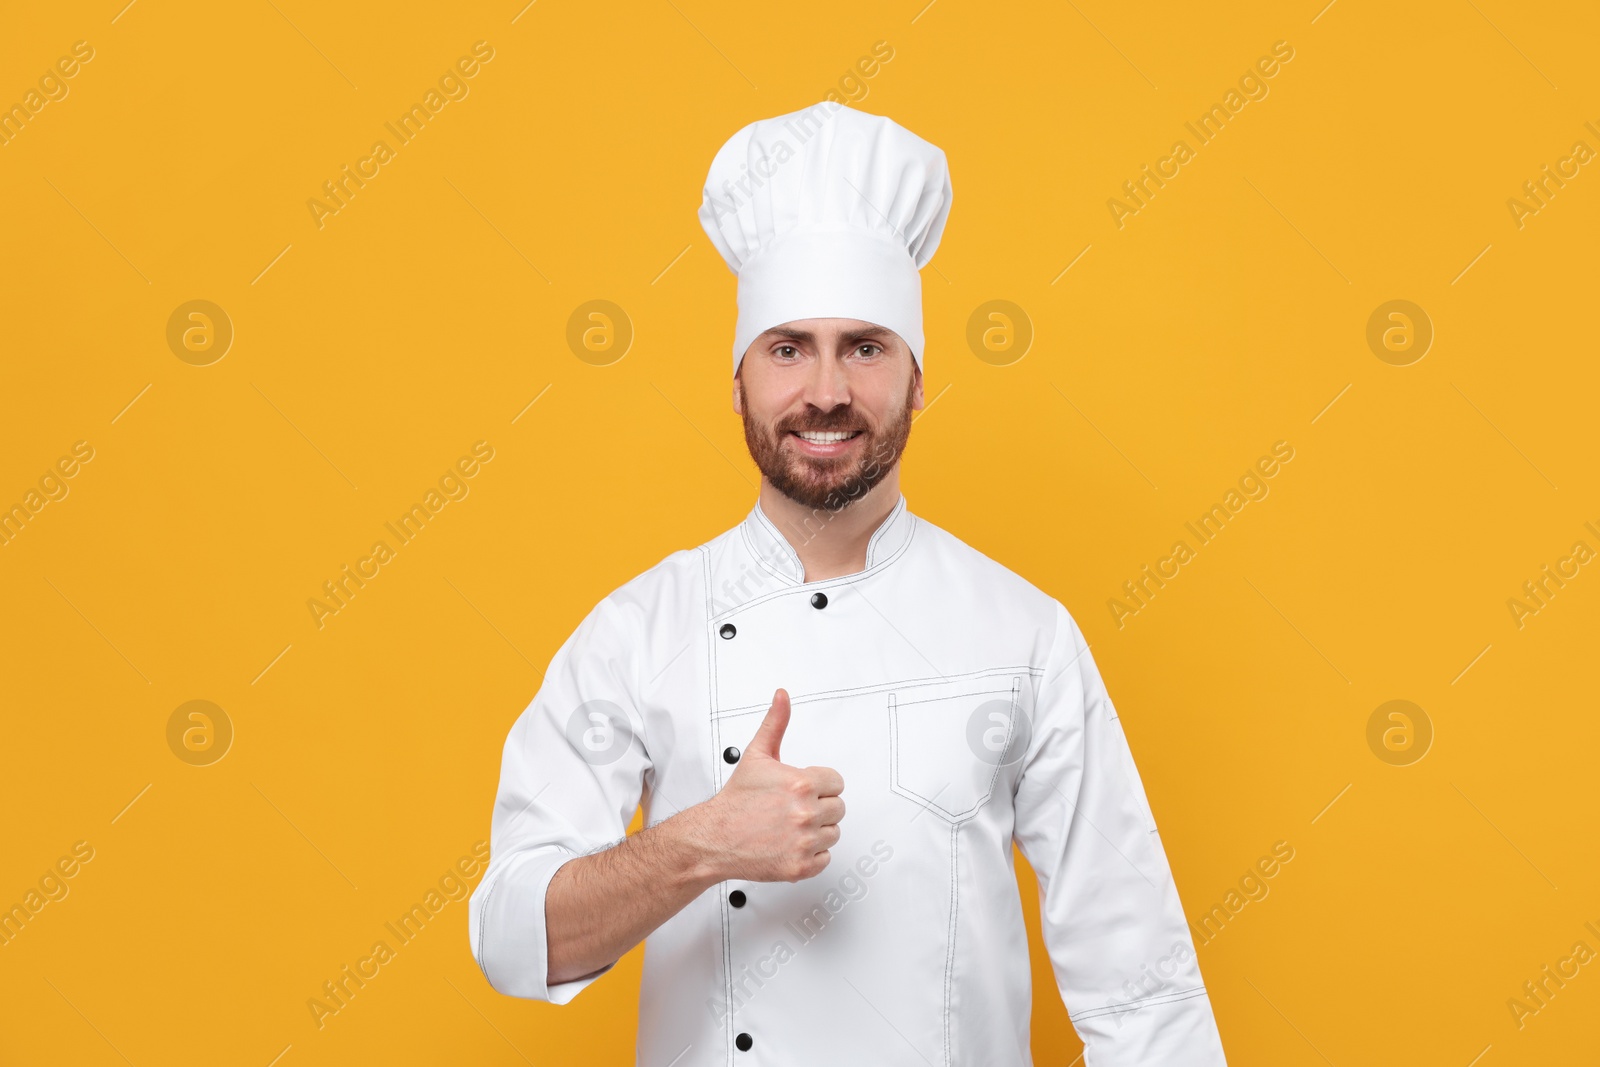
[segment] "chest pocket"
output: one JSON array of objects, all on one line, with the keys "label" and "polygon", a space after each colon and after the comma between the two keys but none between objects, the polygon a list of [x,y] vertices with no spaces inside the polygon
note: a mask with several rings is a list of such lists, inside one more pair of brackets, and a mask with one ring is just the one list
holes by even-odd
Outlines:
[{"label": "chest pocket", "polygon": [[909,683],[886,694],[890,745],[891,785],[893,791],[948,822],[961,822],[971,817],[990,799],[1002,769],[1016,762],[1027,748],[1028,722],[1020,700],[1022,677],[1002,676]]}]

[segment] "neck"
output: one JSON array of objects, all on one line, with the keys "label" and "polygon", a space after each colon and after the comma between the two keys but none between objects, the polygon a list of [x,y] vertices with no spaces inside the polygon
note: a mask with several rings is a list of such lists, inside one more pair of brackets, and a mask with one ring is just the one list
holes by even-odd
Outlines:
[{"label": "neck", "polygon": [[804,568],[806,583],[855,574],[865,569],[868,541],[893,509],[901,494],[897,466],[879,484],[838,511],[832,512],[807,506],[787,497],[763,477],[758,503],[763,512],[795,550]]}]

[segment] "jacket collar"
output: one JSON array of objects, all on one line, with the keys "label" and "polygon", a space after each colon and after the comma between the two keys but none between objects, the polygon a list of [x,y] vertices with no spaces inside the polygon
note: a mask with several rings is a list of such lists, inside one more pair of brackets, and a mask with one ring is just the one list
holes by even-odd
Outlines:
[{"label": "jacket collar", "polygon": [[[804,583],[804,566],[793,546],[762,509],[758,500],[739,527],[747,548],[763,567],[784,582],[797,585]],[[894,557],[910,538],[916,518],[908,511],[906,497],[901,493],[890,512],[870,536],[866,551],[866,570]]]}]

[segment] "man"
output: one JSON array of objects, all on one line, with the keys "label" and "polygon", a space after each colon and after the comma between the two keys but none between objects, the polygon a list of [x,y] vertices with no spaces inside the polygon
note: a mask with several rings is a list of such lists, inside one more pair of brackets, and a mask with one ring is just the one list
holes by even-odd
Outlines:
[{"label": "man", "polygon": [[[1031,971],[1011,852],[1014,840],[1039,876],[1043,930],[1061,993],[1093,1067],[1216,1067],[1226,1062],[1183,913],[1139,775],[1082,633],[1060,603],[907,508],[898,477],[913,411],[924,407],[920,274],[943,233],[952,194],[943,152],[888,120],[826,103],[741,129],[714,158],[700,218],[739,281],[732,400],[763,481],[756,504],[740,524],[696,549],[677,552],[603,599],[555,654],[540,691],[509,732],[493,819],[491,862],[470,903],[471,948],[493,988],[514,996],[566,1004],[644,939],[639,1065],[1029,1065]],[[642,801],[646,828],[624,836]]]}]

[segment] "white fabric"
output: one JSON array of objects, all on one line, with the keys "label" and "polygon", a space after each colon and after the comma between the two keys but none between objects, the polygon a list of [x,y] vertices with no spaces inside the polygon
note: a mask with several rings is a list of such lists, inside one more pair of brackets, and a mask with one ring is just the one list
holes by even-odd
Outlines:
[{"label": "white fabric", "polygon": [[823,317],[856,318],[889,328],[905,339],[920,367],[924,356],[920,268],[928,263],[938,246],[950,209],[952,191],[944,152],[890,120],[827,101],[799,111],[753,123],[734,134],[715,155],[706,180],[699,216],[706,233],[738,279],[738,314],[733,351],[734,374],[751,343],[765,330],[794,320]]},{"label": "white fabric", "polygon": [[[847,810],[827,869],[800,883],[724,882],[705,892],[646,939],[637,1062],[682,1067],[853,1065],[1023,1067],[1028,1064],[1032,977],[1011,849],[1015,840],[1038,875],[1044,936],[1060,994],[1086,1047],[1086,1067],[1225,1067],[1224,1054],[1175,884],[1122,727],[1080,630],[1061,603],[908,509],[903,495],[870,540],[865,571],[805,584],[800,559],[757,504],[740,524],[696,549],[676,552],[603,599],[555,654],[538,694],[509,730],[492,824],[490,864],[469,905],[470,946],[492,987],[508,995],[565,1004],[612,969],[549,987],[544,896],[552,874],[568,859],[618,842],[641,801],[648,827],[715,794],[734,770],[721,753],[748,743],[779,685],[790,692],[793,712],[779,755],[792,766],[828,765],[842,773]],[[574,727],[604,723],[608,713],[617,732],[588,746],[604,755],[584,757]],[[752,1050],[738,1051],[737,1035],[750,1034]]]}]

